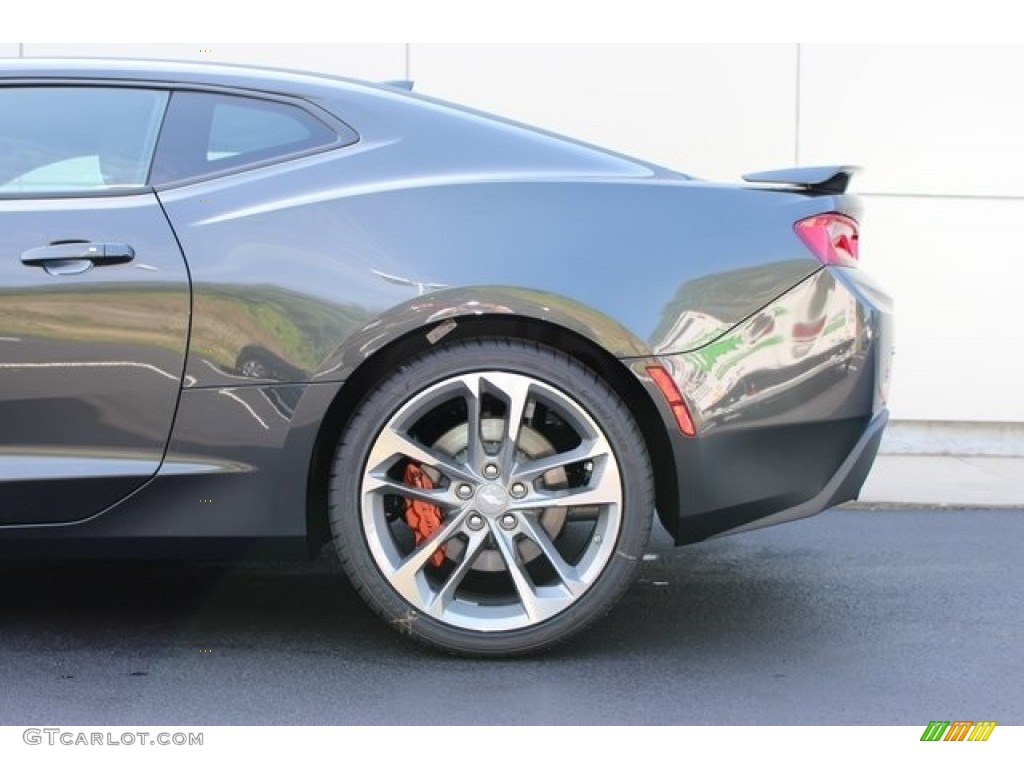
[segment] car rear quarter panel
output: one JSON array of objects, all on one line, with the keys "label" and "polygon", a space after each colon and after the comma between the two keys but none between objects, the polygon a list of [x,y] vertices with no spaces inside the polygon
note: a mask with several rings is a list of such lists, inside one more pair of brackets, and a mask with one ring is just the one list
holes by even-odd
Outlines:
[{"label": "car rear quarter panel", "polygon": [[[260,344],[286,365],[270,380],[293,381],[323,376],[342,381],[351,371],[334,366],[345,345],[400,307],[433,321],[441,312],[474,314],[515,308],[516,291],[539,291],[553,296],[533,302],[547,314],[560,299],[584,332],[618,356],[684,351],[707,343],[819,268],[790,230],[793,221],[827,206],[821,199],[707,186],[689,182],[644,181],[445,179],[397,181],[384,186],[356,180],[367,153],[339,151],[340,157],[307,159],[289,173],[279,168],[248,172],[246,180],[217,180],[160,194],[188,260],[193,280],[194,314],[186,386],[231,385],[244,347]],[[468,305],[460,294],[445,298],[442,288],[485,290],[493,307]],[[437,304],[438,312],[422,315],[424,303]],[[702,323],[679,322],[700,315]]]}]

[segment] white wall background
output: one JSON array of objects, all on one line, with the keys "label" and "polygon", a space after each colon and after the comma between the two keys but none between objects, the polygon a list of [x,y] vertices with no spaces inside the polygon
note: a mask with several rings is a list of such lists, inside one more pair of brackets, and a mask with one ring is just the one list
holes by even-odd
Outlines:
[{"label": "white wall background", "polygon": [[729,181],[744,172],[797,164],[849,162],[867,167],[853,187],[865,199],[861,260],[883,283],[897,300],[897,361],[891,399],[895,419],[1024,424],[1024,320],[1018,307],[1024,288],[1024,69],[1024,46],[906,45],[640,45],[272,44],[86,45],[0,44],[0,56],[135,56],[241,62],[324,71],[367,79],[414,79],[420,92],[461,102],[581,138],[701,176]]}]

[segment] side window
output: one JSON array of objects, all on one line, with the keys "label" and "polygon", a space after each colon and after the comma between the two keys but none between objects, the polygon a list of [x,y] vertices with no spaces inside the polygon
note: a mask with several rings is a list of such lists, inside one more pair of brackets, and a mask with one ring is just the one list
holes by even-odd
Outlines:
[{"label": "side window", "polygon": [[134,88],[70,86],[13,86],[0,88],[0,196],[130,191],[145,187],[168,94],[162,91]]},{"label": "side window", "polygon": [[290,104],[254,98],[203,92],[180,91],[173,94],[154,165],[153,184],[161,184],[219,173],[233,169],[274,160],[338,143],[341,139],[334,130],[300,107]]}]

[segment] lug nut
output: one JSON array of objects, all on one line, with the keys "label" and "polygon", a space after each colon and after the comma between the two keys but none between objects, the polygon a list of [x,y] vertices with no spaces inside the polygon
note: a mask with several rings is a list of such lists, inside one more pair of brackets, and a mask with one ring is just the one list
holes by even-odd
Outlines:
[{"label": "lug nut", "polygon": [[473,488],[468,484],[463,483],[457,486],[456,490],[456,494],[460,499],[467,500],[472,497],[473,493]]},{"label": "lug nut", "polygon": [[517,521],[514,515],[510,514],[504,514],[500,519],[500,524],[503,529],[507,530],[511,530],[515,528],[517,524]]},{"label": "lug nut", "polygon": [[496,479],[500,474],[500,470],[497,465],[493,464],[486,464],[483,469],[483,474],[485,478],[490,479]]},{"label": "lug nut", "polygon": [[516,482],[511,486],[510,490],[510,494],[515,498],[522,498],[526,495],[527,491],[526,485],[520,482]]},{"label": "lug nut", "polygon": [[473,531],[478,531],[484,528],[485,522],[483,518],[478,514],[474,513],[467,519],[467,527]]}]

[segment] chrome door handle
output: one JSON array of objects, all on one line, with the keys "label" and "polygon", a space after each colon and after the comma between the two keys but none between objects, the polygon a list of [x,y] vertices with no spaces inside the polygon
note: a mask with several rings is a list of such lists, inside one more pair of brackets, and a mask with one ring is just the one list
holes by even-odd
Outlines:
[{"label": "chrome door handle", "polygon": [[28,266],[45,266],[50,263],[84,260],[95,266],[111,265],[131,262],[134,258],[134,249],[127,244],[79,242],[65,242],[30,249],[21,254],[21,264]]}]

